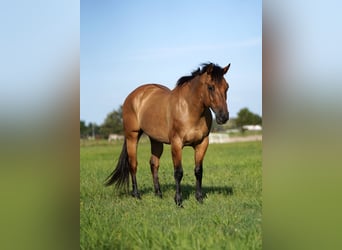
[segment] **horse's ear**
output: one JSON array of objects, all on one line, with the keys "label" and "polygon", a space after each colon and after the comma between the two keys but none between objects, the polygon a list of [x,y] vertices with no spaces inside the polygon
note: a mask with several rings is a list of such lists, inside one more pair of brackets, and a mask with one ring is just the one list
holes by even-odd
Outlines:
[{"label": "horse's ear", "polygon": [[223,74],[226,74],[229,69],[231,64],[230,63],[225,67],[223,69]]}]

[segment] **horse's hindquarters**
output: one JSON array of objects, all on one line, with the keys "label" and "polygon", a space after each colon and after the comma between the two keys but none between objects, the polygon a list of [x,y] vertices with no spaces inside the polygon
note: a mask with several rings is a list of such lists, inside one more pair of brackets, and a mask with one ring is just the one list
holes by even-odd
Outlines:
[{"label": "horse's hindquarters", "polygon": [[123,119],[126,134],[132,131],[142,130],[146,134],[156,140],[165,143],[169,143],[168,133],[169,135],[169,107],[168,109],[169,104],[170,90],[163,86],[155,84],[148,84],[140,87],[135,90],[126,98],[123,109]]}]

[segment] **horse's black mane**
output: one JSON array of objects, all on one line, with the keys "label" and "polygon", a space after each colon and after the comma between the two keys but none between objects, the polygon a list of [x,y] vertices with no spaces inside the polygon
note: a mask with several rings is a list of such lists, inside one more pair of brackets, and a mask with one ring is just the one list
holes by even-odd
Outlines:
[{"label": "horse's black mane", "polygon": [[219,66],[215,64],[211,63],[205,63],[201,64],[202,68],[198,68],[198,69],[193,71],[190,76],[184,76],[178,79],[176,86],[180,86],[193,79],[193,78],[206,72],[209,66],[213,66],[213,69],[211,73],[211,77],[212,77],[214,81],[218,82],[222,79],[223,75],[223,69]]}]

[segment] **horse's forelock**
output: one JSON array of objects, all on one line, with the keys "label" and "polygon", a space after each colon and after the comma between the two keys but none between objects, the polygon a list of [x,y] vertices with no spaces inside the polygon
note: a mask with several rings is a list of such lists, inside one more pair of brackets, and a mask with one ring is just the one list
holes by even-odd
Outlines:
[{"label": "horse's forelock", "polygon": [[218,83],[222,80],[224,73],[224,72],[223,68],[222,68],[216,64],[210,63],[204,63],[206,64],[202,64],[203,69],[202,67],[201,74],[207,72],[208,68],[211,67],[212,67],[211,74],[212,79],[216,82]]}]

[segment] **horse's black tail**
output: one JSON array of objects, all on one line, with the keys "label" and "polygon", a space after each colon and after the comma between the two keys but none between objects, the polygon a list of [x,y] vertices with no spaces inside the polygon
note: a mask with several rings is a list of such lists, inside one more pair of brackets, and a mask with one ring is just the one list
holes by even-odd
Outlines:
[{"label": "horse's black tail", "polygon": [[108,176],[104,184],[105,186],[109,186],[115,183],[118,188],[119,188],[125,185],[128,187],[129,183],[129,173],[130,167],[128,157],[126,141],[125,139],[124,142],[120,156],[116,167],[112,173]]}]

